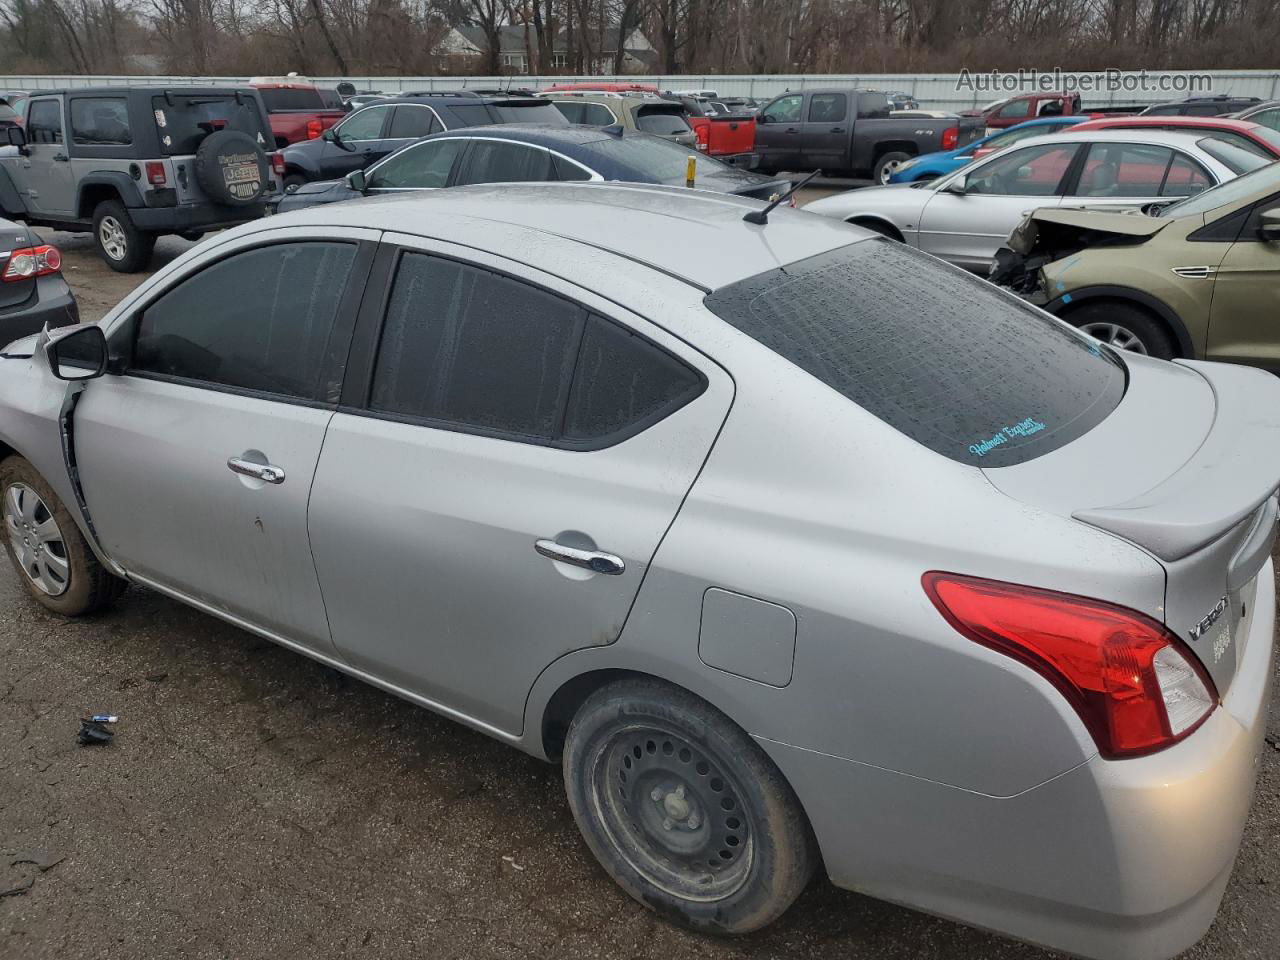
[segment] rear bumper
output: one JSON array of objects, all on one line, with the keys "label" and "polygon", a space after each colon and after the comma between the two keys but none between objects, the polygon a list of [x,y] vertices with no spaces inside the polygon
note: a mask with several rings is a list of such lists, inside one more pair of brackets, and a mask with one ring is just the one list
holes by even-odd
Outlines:
[{"label": "rear bumper", "polygon": [[760,741],[791,782],[810,817],[832,879],[837,885],[1059,950],[1102,960],[1164,960],[1196,943],[1212,923],[1231,872],[1251,802],[1270,695],[1275,609],[1274,575],[1270,559],[1259,573],[1257,593],[1238,672],[1225,701],[1190,738],[1158,754],[1119,762],[1095,757],[1039,786],[1006,799],[982,795],[765,740]]},{"label": "rear bumper", "polygon": [[194,204],[163,208],[131,208],[128,212],[135,225],[141,230],[159,233],[179,233],[197,229],[229,227],[260,218],[267,211],[268,200],[244,207],[232,207],[213,204]]},{"label": "rear bumper", "polygon": [[79,322],[78,306],[65,280],[59,274],[37,278],[35,295],[22,304],[0,309],[0,345],[39,332],[46,324],[51,327],[63,326]]}]

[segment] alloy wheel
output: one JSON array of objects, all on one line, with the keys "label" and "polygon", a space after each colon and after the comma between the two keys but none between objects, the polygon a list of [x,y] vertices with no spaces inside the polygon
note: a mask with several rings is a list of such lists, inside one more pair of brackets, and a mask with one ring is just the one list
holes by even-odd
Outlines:
[{"label": "alloy wheel", "polygon": [[690,900],[715,901],[732,895],[747,882],[753,859],[753,829],[738,786],[726,771],[726,765],[673,730],[644,725],[624,728],[602,742],[591,762],[591,798],[596,813],[613,846],[644,879],[672,895]]},{"label": "alloy wheel", "polygon": [[52,513],[34,489],[22,483],[13,483],[4,493],[4,522],[17,563],[32,583],[48,596],[59,596],[67,590],[70,578],[70,564],[65,541]]},{"label": "alloy wheel", "polygon": [[112,216],[103,216],[100,222],[98,231],[100,243],[103,249],[110,258],[117,261],[123,260],[127,253],[127,239],[121,224]]},{"label": "alloy wheel", "polygon": [[902,165],[902,161],[890,161],[882,168],[880,176],[880,182],[883,186],[889,184],[891,178],[898,170]]},{"label": "alloy wheel", "polygon": [[1148,354],[1148,350],[1144,342],[1133,332],[1120,324],[1103,322],[1084,324],[1080,329],[1102,342],[1118,349],[1126,350],[1144,355]]}]

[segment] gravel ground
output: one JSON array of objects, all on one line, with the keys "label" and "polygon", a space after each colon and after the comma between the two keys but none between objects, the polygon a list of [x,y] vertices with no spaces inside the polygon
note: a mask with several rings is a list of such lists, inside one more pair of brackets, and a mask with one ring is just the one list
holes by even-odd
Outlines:
[{"label": "gravel ground", "polygon": [[[737,958],[904,960],[1042,960],[1051,954],[844,891],[818,879],[782,921],[763,933],[731,941],[708,940],[665,925],[624,896],[592,861],[567,810],[557,769],[151,592],[132,587],[115,609],[88,621],[65,621],[24,598],[8,563],[0,563],[0,775],[0,958],[157,958],[399,957],[464,958],[590,957],[667,960]],[[1205,939],[1185,956],[1199,960],[1275,960],[1280,951],[1280,754],[1269,745],[1239,860],[1218,919]],[[94,258],[86,239],[56,234],[86,319],[95,318],[142,277],[112,274]],[[98,750],[75,746],[78,718],[94,712],[119,713],[116,742]],[[188,246],[172,239],[161,242],[161,263]]]}]

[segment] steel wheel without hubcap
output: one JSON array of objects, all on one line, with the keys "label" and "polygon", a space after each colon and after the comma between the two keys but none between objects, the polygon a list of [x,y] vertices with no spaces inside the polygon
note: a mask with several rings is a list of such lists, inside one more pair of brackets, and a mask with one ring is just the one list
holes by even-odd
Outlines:
[{"label": "steel wheel without hubcap", "polygon": [[646,725],[626,728],[601,744],[591,762],[590,797],[595,813],[613,845],[647,881],[674,896],[691,900],[714,901],[733,895],[748,880],[753,857],[753,832],[738,788],[715,757],[692,745],[676,732]]},{"label": "steel wheel without hubcap", "polygon": [[70,565],[63,536],[50,510],[36,492],[26,484],[14,483],[6,489],[4,499],[4,519],[13,552],[22,570],[36,587],[48,596],[59,596],[67,590],[70,577]]},{"label": "steel wheel without hubcap", "polygon": [[1139,337],[1126,327],[1113,323],[1097,322],[1084,324],[1080,329],[1104,343],[1116,348],[1126,350],[1144,355],[1148,354],[1147,347]]},{"label": "steel wheel without hubcap", "polygon": [[100,244],[105,253],[114,260],[120,261],[125,258],[127,251],[127,239],[120,223],[110,215],[102,217],[99,226],[99,238]]}]

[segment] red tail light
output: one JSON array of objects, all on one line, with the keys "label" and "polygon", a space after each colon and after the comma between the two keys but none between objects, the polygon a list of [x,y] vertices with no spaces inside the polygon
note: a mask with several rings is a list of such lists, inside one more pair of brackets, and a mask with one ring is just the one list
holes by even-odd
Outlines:
[{"label": "red tail light", "polygon": [[155,161],[147,161],[145,165],[147,178],[148,182],[154,186],[164,186],[168,180],[163,162]]},{"label": "red tail light", "polygon": [[1190,735],[1212,711],[1218,700],[1214,685],[1190,651],[1162,625],[1141,613],[1097,600],[996,581],[931,571],[922,578],[924,589],[936,607],[954,628],[971,640],[1023,663],[1052,683],[1077,712],[1104,757],[1114,759],[1143,755],[1158,751]]},{"label": "red tail light", "polygon": [[57,248],[50,245],[39,246],[16,249],[11,253],[6,268],[0,278],[3,282],[14,282],[56,273],[60,270],[61,256]]},{"label": "red tail light", "polygon": [[324,128],[322,122],[318,119],[313,119],[307,122],[306,131],[307,139],[311,140],[319,138],[322,134]]},{"label": "red tail light", "polygon": [[944,129],[941,140],[941,148],[944,150],[951,150],[956,148],[958,144],[959,129],[956,127]]},{"label": "red tail light", "polygon": [[708,149],[709,137],[709,125],[702,125],[695,128],[695,133],[697,140],[697,148],[704,151]]},{"label": "red tail light", "polygon": [[285,162],[282,154],[278,152],[270,154],[271,166],[276,175],[283,176],[285,172]]}]

